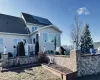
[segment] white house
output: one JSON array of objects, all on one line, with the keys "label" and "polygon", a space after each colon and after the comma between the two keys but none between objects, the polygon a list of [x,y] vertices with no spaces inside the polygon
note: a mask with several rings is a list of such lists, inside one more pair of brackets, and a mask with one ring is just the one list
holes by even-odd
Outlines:
[{"label": "white house", "polygon": [[23,40],[24,40],[29,44],[33,44],[34,46],[37,39],[39,43],[39,47],[42,49],[43,49],[45,45],[47,51],[48,50],[54,50],[54,38],[56,35],[57,43],[57,47],[61,45],[61,35],[62,31],[57,27],[54,25],[47,19],[40,17],[35,16],[30,14],[25,13],[21,13],[21,17],[17,17],[3,14],[0,14],[0,52],[3,52],[3,47],[6,46],[8,51],[8,52],[12,52],[13,53],[14,51],[13,46],[16,45],[17,45],[17,43]]}]

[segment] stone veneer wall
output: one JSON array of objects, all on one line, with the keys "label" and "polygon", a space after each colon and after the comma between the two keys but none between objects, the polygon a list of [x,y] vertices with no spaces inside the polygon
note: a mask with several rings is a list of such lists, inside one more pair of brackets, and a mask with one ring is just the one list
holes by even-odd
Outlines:
[{"label": "stone veneer wall", "polygon": [[92,54],[81,54],[80,51],[71,51],[70,54],[70,56],[55,55],[48,55],[49,58],[54,58],[54,62],[57,64],[68,68],[75,72],[76,70],[77,72],[77,76],[80,76],[91,75],[100,73],[100,54],[90,55]]},{"label": "stone veneer wall", "polygon": [[100,54],[93,55],[89,54],[88,55],[84,54],[85,55],[79,55],[77,59],[77,75],[80,76],[91,75],[100,73]]},{"label": "stone veneer wall", "polygon": [[6,67],[15,66],[19,63],[20,65],[27,64],[35,63],[37,61],[37,57],[35,56],[29,56],[31,57],[27,56],[22,56],[24,57],[20,56],[19,57],[11,58],[4,59],[6,58],[2,59],[1,60],[2,67]]},{"label": "stone veneer wall", "polygon": [[70,54],[71,55],[48,55],[49,59],[50,59],[54,58],[54,62],[59,65],[66,67],[73,71],[76,71],[77,70],[77,66],[76,59],[77,61],[76,56],[76,55],[75,51],[71,51]]}]

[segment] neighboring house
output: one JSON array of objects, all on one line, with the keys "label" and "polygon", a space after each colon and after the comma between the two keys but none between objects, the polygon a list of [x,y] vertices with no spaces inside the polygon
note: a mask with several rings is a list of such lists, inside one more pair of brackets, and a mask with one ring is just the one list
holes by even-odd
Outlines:
[{"label": "neighboring house", "polygon": [[100,51],[100,42],[94,42],[93,44],[95,49],[98,51]]},{"label": "neighboring house", "polygon": [[54,50],[54,38],[56,35],[57,41],[57,47],[61,45],[61,32],[62,32],[59,28],[54,25],[47,19],[39,17],[25,13],[21,13],[21,17],[17,17],[3,14],[0,14],[0,52],[3,52],[3,47],[6,46],[8,51],[8,52],[12,52],[13,53],[14,51],[13,46],[16,45],[17,45],[17,43],[24,40],[25,41],[29,44],[31,44],[35,45],[36,39],[39,43],[39,45],[42,51],[45,45],[47,51],[48,50]]}]

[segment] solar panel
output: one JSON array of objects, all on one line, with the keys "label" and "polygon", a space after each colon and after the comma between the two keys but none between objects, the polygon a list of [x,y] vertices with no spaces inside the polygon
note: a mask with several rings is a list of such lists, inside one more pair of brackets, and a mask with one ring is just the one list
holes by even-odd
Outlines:
[{"label": "solar panel", "polygon": [[47,19],[35,16],[32,17],[37,20],[41,23],[46,24],[53,24]]}]

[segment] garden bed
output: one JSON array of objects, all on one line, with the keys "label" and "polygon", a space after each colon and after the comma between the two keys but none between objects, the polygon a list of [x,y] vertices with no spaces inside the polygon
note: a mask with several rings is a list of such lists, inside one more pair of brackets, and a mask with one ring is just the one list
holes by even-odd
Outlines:
[{"label": "garden bed", "polygon": [[69,69],[65,67],[60,66],[60,65],[53,64],[47,65],[49,64],[42,64],[42,67],[48,70],[54,74],[60,77],[61,78],[63,79],[61,80],[74,80],[76,76],[76,72],[74,72]]}]

